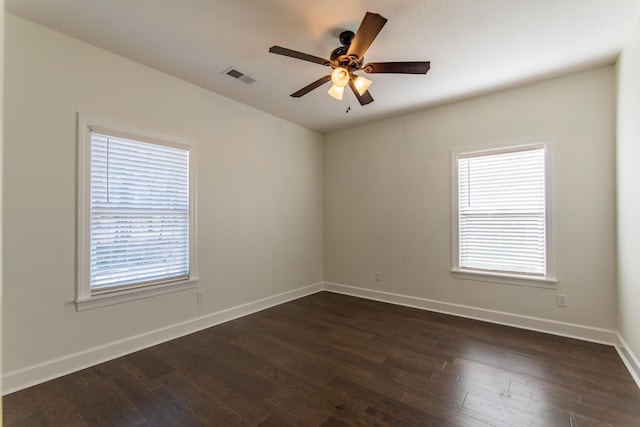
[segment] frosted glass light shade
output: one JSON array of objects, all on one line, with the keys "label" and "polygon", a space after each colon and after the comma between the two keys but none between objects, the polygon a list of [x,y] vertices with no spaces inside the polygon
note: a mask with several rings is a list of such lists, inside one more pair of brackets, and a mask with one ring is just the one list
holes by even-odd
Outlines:
[{"label": "frosted glass light shade", "polygon": [[372,81],[362,76],[356,76],[355,80],[354,81],[354,85],[359,95],[362,96],[368,90],[372,83]]},{"label": "frosted glass light shade", "polygon": [[342,67],[338,67],[333,70],[331,76],[331,80],[335,86],[344,88],[348,83],[350,79],[350,75],[348,70]]},{"label": "frosted glass light shade", "polygon": [[342,100],[344,91],[344,87],[336,86],[335,84],[328,90],[328,94],[334,98],[338,100]]}]

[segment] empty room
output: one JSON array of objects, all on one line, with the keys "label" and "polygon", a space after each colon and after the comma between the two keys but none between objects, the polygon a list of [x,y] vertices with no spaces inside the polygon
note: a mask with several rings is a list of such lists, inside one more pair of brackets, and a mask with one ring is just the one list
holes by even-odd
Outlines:
[{"label": "empty room", "polygon": [[0,0],[2,192],[1,310],[2,422],[7,426],[640,426],[640,0],[373,0],[304,2],[293,0]]}]

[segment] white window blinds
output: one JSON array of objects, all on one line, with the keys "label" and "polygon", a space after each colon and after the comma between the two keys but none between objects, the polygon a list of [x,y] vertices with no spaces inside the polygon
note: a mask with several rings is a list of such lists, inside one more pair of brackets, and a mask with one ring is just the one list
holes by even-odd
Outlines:
[{"label": "white window blinds", "polygon": [[508,152],[479,153],[460,154],[457,159],[458,177],[458,208],[459,268],[463,269],[536,276],[546,276],[545,148],[538,147]]},{"label": "white window blinds", "polygon": [[97,293],[117,289],[184,279],[189,276],[190,197],[189,184],[189,150],[165,145],[135,141],[91,132],[90,180],[90,259],[89,274],[91,293]]}]

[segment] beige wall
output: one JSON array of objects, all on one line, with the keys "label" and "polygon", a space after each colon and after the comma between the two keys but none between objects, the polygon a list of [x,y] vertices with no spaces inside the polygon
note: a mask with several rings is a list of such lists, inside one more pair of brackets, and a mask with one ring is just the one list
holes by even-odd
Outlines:
[{"label": "beige wall", "polygon": [[[457,304],[613,330],[616,326],[615,189],[614,158],[615,71],[609,66],[512,90],[506,91],[334,133],[325,136],[324,159],[324,218],[325,280],[329,282]],[[551,139],[555,154],[555,212],[558,288],[554,290],[455,279],[451,277],[451,211],[450,154],[453,149],[532,141]],[[555,293],[568,295],[568,308],[556,307]],[[383,280],[379,283],[373,278],[376,271],[382,272]]]},{"label": "beige wall", "polygon": [[617,162],[618,242],[618,273],[619,331],[635,356],[640,358],[640,151],[640,22],[635,28],[620,57],[617,65],[618,77]]},{"label": "beige wall", "polygon": [[[9,14],[6,15],[4,211],[4,319],[3,356],[5,373],[174,324],[301,287],[322,280],[322,136],[318,134]],[[199,273],[198,288],[204,291],[204,303],[196,304],[195,291],[182,292],[81,312],[75,312],[76,159],[76,111],[126,127],[193,140],[197,145],[197,250]]]}]

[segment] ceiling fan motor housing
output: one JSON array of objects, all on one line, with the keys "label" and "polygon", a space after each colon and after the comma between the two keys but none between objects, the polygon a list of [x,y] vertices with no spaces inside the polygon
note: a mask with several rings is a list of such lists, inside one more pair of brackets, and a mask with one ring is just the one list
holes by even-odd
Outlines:
[{"label": "ceiling fan motor housing", "polygon": [[347,30],[342,32],[339,37],[340,41],[343,45],[333,50],[330,55],[331,65],[332,68],[343,67],[352,71],[356,71],[362,66],[364,58],[359,58],[347,55],[347,53],[355,35],[356,34],[352,31]]}]

